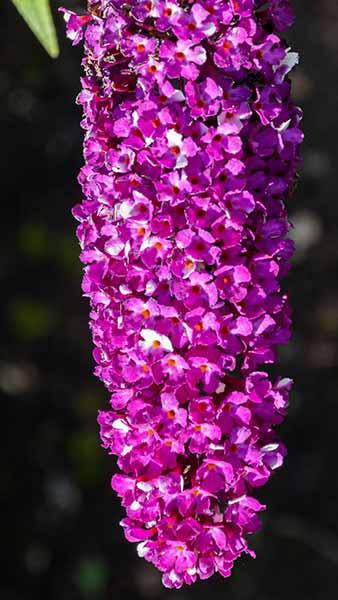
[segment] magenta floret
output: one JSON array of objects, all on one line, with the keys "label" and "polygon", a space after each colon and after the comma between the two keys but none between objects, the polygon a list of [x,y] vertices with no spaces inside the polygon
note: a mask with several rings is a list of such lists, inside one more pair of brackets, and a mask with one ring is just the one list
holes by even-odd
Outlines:
[{"label": "magenta floret", "polygon": [[103,447],[116,456],[120,472],[111,481],[127,513],[122,522],[127,540],[138,543],[138,553],[162,571],[164,586],[177,588],[216,573],[229,577],[235,560],[243,553],[254,554],[248,547],[247,536],[260,528],[259,512],[265,508],[252,494],[282,464],[286,451],[274,432],[286,413],[291,380],[282,378],[272,383],[263,367],[276,361],[276,347],[290,339],[290,311],[287,296],[281,291],[280,280],[288,271],[293,250],[284,203],[294,184],[299,157],[301,111],[291,102],[289,73],[298,60],[278,34],[293,22],[289,0],[128,0],[90,0],[87,15],[79,16],[64,10],[69,36],[74,44],[84,39],[85,51],[82,90],[77,99],[84,109],[85,163],[79,178],[85,199],[74,208],[85,271],[82,289],[91,302],[90,324],[95,348],[96,373],[111,393],[111,410],[98,413]]}]

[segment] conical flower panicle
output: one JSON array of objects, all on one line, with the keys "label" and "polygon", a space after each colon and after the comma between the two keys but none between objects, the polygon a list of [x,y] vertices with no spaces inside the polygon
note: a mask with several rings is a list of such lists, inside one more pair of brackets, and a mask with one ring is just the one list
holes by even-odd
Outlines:
[{"label": "conical flower panicle", "polygon": [[287,236],[289,225],[284,205],[294,182],[299,155],[301,111],[291,102],[289,72],[298,60],[278,34],[293,22],[289,0],[128,0],[91,0],[84,16],[64,10],[68,33],[74,44],[84,39],[84,75],[78,101],[83,106],[84,150],[85,164],[79,176],[84,199],[73,211],[80,224],[77,230],[84,268],[83,291],[91,303],[90,324],[94,344],[95,372],[111,393],[111,410],[99,412],[102,443],[115,456],[121,473],[113,476],[112,484],[127,512],[122,522],[127,540],[138,543],[138,553],[162,571],[164,586],[177,588],[211,576],[216,571],[227,577],[240,554],[250,553],[246,536],[260,528],[259,512],[265,507],[253,497],[253,489],[266,484],[272,472],[282,464],[286,451],[274,431],[286,414],[290,379],[271,381],[263,367],[276,361],[276,347],[290,339],[290,308],[279,282],[289,269],[293,246]]}]

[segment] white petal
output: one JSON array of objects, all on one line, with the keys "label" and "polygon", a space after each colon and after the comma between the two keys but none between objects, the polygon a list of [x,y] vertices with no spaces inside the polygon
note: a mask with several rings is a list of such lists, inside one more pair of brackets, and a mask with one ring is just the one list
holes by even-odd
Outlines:
[{"label": "white petal", "polygon": [[286,65],[288,68],[288,72],[295,66],[299,64],[299,54],[296,52],[288,52],[285,57],[281,63],[282,65]]},{"label": "white petal", "polygon": [[119,216],[125,219],[128,218],[132,211],[133,207],[133,205],[129,202],[131,201],[124,201],[126,202],[122,202],[118,207],[117,211]]},{"label": "white petal", "polygon": [[170,129],[166,134],[168,141],[169,145],[172,146],[177,146],[181,147],[182,143],[182,135],[177,132],[173,129]]},{"label": "white petal", "polygon": [[146,482],[143,482],[141,481],[137,483],[137,488],[145,492],[148,492],[152,490],[152,485]]},{"label": "white petal", "polygon": [[118,419],[113,422],[112,427],[115,429],[125,432],[125,433],[129,431],[130,429],[130,428],[122,419]]},{"label": "white petal", "polygon": [[277,448],[278,450],[279,445],[275,443],[270,443],[272,444],[268,444],[261,448],[262,451],[265,452],[271,452],[276,450]]},{"label": "white petal", "polygon": [[147,551],[148,550],[146,546],[147,540],[145,540],[137,545],[137,552],[138,556],[142,558],[146,555]]},{"label": "white petal", "polygon": [[154,342],[159,342],[161,348],[170,352],[174,351],[170,339],[166,336],[160,334],[154,330],[148,329],[143,329],[140,333],[141,337],[145,340],[145,346],[149,348],[153,345]]}]

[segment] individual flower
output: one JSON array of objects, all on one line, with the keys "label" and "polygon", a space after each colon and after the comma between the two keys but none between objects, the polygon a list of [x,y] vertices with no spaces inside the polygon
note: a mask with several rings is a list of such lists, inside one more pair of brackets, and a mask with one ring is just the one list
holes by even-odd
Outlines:
[{"label": "individual flower", "polygon": [[199,72],[198,66],[203,65],[206,60],[206,52],[204,48],[192,41],[180,39],[175,43],[170,41],[164,41],[160,48],[160,57],[166,61],[167,69],[167,73],[170,78],[182,77],[187,80],[193,80],[197,79]]}]

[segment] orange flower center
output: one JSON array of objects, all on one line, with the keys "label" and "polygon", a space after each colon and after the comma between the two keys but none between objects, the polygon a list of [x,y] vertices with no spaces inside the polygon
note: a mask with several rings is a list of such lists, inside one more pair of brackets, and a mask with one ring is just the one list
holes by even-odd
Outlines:
[{"label": "orange flower center", "polygon": [[232,43],[229,41],[225,41],[223,44],[223,49],[226,51],[230,50],[232,47]]},{"label": "orange flower center", "polygon": [[173,146],[172,148],[171,146],[171,151],[172,153],[177,155],[180,154],[180,150],[179,146]]}]

